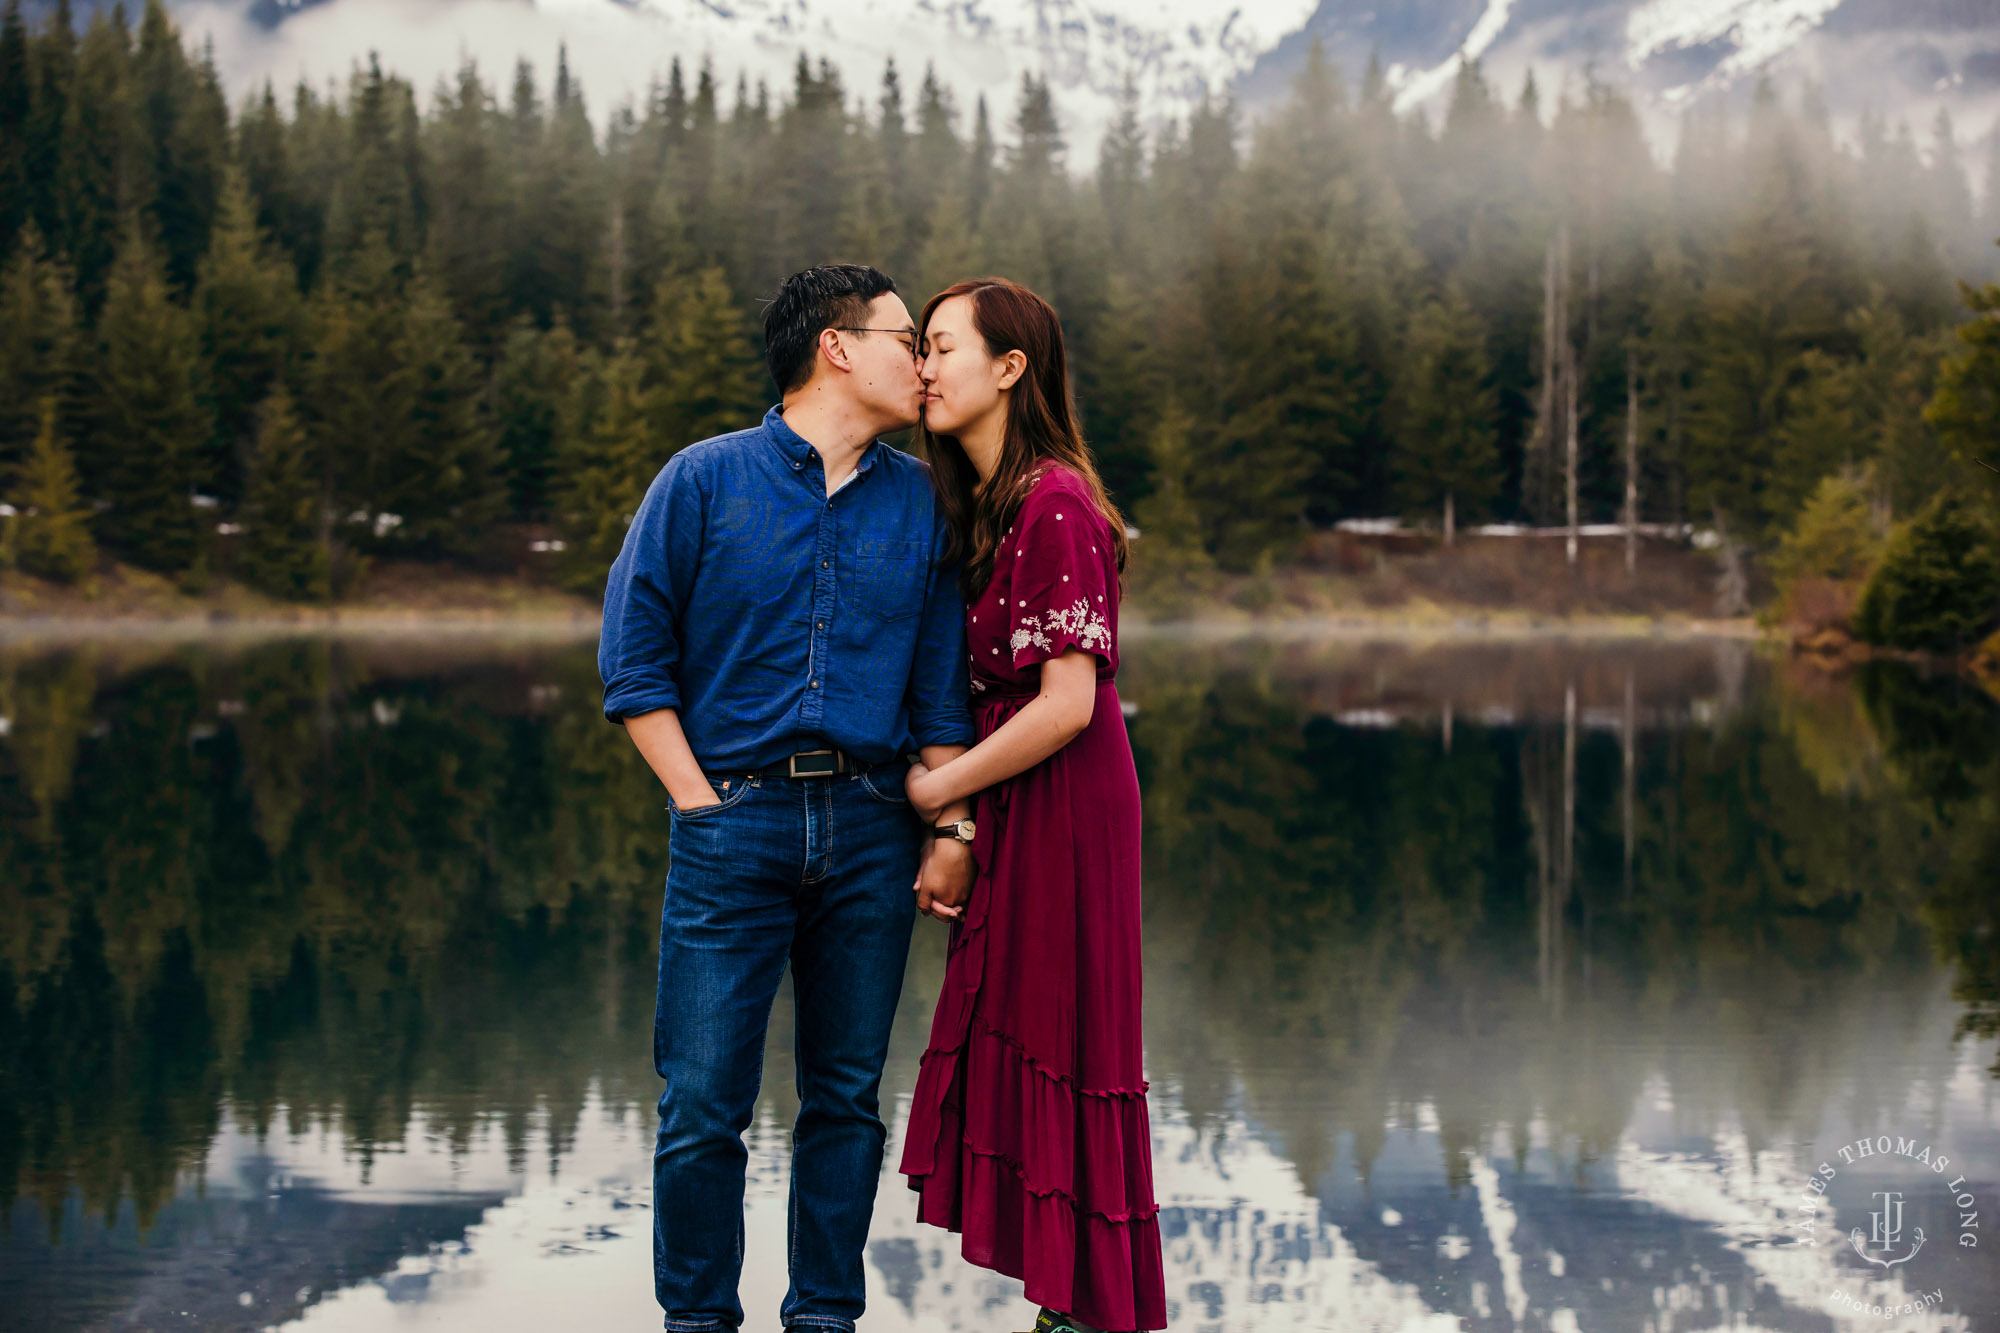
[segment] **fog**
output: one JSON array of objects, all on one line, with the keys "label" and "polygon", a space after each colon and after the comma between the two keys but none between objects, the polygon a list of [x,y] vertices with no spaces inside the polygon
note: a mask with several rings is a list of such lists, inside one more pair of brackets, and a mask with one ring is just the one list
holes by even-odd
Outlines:
[{"label": "fog", "polygon": [[985,95],[998,133],[1013,107],[1023,73],[1048,74],[1077,163],[1086,164],[1131,71],[1149,118],[1177,115],[1205,87],[1220,92],[1262,50],[1305,20],[1313,0],[1272,0],[1250,7],[1182,0],[1144,13],[1160,30],[1038,28],[1035,6],[1020,6],[1014,17],[998,20],[969,7],[935,7],[912,0],[846,0],[811,11],[802,6],[751,3],[730,7],[728,16],[696,0],[638,5],[594,0],[342,0],[291,16],[273,32],[253,23],[236,0],[190,4],[176,9],[184,32],[194,42],[210,40],[227,85],[238,98],[270,80],[284,89],[303,77],[317,85],[339,80],[377,51],[386,69],[410,78],[424,95],[469,57],[502,89],[517,59],[529,59],[546,89],[560,47],[566,46],[571,69],[583,80],[591,116],[602,127],[606,113],[628,99],[642,102],[648,83],[678,57],[690,74],[707,59],[728,91],[742,74],[784,96],[799,54],[828,59],[841,71],[852,104],[864,100],[872,107],[885,63],[896,60],[908,103],[928,64],[954,94],[968,130],[975,98]]}]

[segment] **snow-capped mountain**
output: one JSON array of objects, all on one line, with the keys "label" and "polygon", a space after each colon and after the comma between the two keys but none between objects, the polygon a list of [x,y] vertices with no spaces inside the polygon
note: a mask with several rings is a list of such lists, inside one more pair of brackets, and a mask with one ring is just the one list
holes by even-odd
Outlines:
[{"label": "snow-capped mountain", "polygon": [[1314,13],[1316,0],[532,0],[179,0],[174,9],[191,37],[213,37],[222,67],[230,79],[338,75],[373,49],[423,87],[470,54],[490,73],[506,73],[523,54],[547,69],[560,42],[585,83],[593,113],[636,94],[676,56],[689,68],[707,59],[727,85],[741,73],[783,92],[799,54],[830,60],[842,72],[852,101],[873,101],[885,64],[895,60],[908,98],[929,65],[969,113],[974,96],[984,96],[1001,131],[1025,73],[1048,77],[1080,162],[1086,158],[1128,81],[1151,114],[1176,114],[1205,91],[1221,94]]},{"label": "snow-capped mountain", "polygon": [[1024,73],[1049,78],[1080,166],[1129,81],[1149,117],[1177,115],[1202,94],[1235,91],[1254,110],[1280,94],[1316,39],[1351,76],[1378,54],[1404,109],[1436,104],[1464,58],[1479,59],[1494,80],[1511,89],[1531,69],[1550,92],[1589,73],[1630,89],[1658,125],[1705,99],[1738,97],[1761,75],[1816,82],[1839,117],[1870,109],[1923,124],[1939,106],[1952,110],[1965,139],[1986,131],[2000,108],[2000,0],[172,0],[183,26],[192,36],[211,38],[231,83],[337,77],[373,50],[424,88],[469,55],[497,77],[525,55],[547,71],[559,43],[584,79],[594,113],[635,95],[676,56],[689,68],[709,60],[726,84],[742,73],[782,91],[801,52],[840,68],[853,101],[870,100],[885,63],[896,61],[908,91],[928,64],[958,94],[963,111],[980,95],[1003,126]]},{"label": "snow-capped mountain", "polygon": [[1504,85],[1535,69],[1544,87],[1585,73],[1630,88],[1654,114],[1671,114],[1708,98],[1739,96],[1763,74],[1783,82],[1812,80],[1837,115],[1869,110],[1920,121],[1940,105],[1954,111],[1962,128],[1985,129],[2000,103],[2000,0],[1408,0],[1388,5],[1372,0],[1322,0],[1312,17],[1262,58],[1241,84],[1252,102],[1280,90],[1315,39],[1352,73],[1378,52],[1404,109],[1424,104],[1448,88],[1462,58],[1478,59]]}]

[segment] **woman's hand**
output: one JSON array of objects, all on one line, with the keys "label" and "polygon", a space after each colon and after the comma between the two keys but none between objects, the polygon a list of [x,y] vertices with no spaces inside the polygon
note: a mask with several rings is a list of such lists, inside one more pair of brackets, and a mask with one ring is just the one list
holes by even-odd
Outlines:
[{"label": "woman's hand", "polygon": [[936,796],[940,780],[935,772],[920,761],[912,762],[905,779],[905,796],[914,810],[928,827],[936,824],[947,801]]}]

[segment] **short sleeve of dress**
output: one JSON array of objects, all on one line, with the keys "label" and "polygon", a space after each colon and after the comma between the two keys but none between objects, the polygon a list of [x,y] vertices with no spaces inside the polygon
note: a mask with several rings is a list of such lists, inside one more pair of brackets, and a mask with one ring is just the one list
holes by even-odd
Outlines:
[{"label": "short sleeve of dress", "polygon": [[1111,572],[1115,567],[1108,525],[1093,503],[1071,482],[1060,474],[1044,479],[1024,502],[1008,539],[1013,544],[1015,560],[1009,588],[1012,662],[1017,670],[1059,657],[1074,647],[1094,653],[1107,665],[1114,665],[1113,640],[1117,590]]}]

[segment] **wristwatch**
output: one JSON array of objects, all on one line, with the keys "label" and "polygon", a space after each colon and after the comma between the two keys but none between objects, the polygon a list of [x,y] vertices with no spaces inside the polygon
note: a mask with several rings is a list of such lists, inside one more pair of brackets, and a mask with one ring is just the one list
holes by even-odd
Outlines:
[{"label": "wristwatch", "polygon": [[954,840],[966,845],[971,845],[975,837],[975,822],[970,819],[963,819],[952,823],[934,826],[932,832],[936,840]]}]

